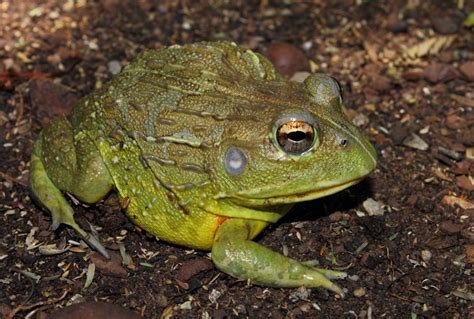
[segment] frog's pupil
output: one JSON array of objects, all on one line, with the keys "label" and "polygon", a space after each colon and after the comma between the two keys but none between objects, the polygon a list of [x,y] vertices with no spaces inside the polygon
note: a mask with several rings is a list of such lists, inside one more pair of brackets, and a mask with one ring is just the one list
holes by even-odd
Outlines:
[{"label": "frog's pupil", "polygon": [[295,142],[300,142],[306,139],[306,133],[301,131],[294,131],[289,133],[288,133],[287,137],[291,140]]}]

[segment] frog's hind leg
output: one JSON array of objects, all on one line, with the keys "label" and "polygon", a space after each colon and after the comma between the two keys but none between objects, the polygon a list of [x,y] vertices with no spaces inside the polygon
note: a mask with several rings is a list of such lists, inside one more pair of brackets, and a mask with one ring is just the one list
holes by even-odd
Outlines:
[{"label": "frog's hind leg", "polygon": [[229,219],[220,225],[215,237],[212,249],[212,259],[215,265],[224,272],[240,279],[248,279],[252,282],[266,286],[287,287],[322,287],[335,292],[342,297],[344,296],[342,289],[331,281],[331,279],[341,279],[347,276],[345,273],[323,269],[319,269],[282,255],[258,244],[250,240],[249,237],[252,221],[248,220],[234,219]]},{"label": "frog's hind leg", "polygon": [[112,187],[112,179],[96,148],[93,143],[84,133],[80,132],[75,135],[69,122],[64,119],[54,119],[41,133],[34,146],[31,162],[29,184],[34,197],[51,212],[53,222],[51,228],[55,229],[62,223],[70,226],[104,256],[109,256],[105,249],[96,238],[82,229],[75,221],[73,215],[73,210],[64,197],[62,191],[68,192],[75,196],[82,201],[88,203],[94,203],[105,197]]}]

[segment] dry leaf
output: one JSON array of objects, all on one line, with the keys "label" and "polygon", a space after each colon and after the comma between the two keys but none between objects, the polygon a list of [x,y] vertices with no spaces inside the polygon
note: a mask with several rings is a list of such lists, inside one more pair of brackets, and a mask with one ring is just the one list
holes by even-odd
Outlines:
[{"label": "dry leaf", "polygon": [[446,195],[446,196],[443,197],[442,202],[451,206],[457,205],[463,209],[474,209],[474,203],[471,202],[465,199],[459,197]]},{"label": "dry leaf", "polygon": [[463,96],[452,94],[451,93],[451,98],[460,104],[466,106],[470,107],[474,107],[474,99],[468,98]]},{"label": "dry leaf", "polygon": [[455,39],[455,35],[450,35],[448,36],[440,36],[427,39],[411,47],[404,52],[403,57],[413,59],[429,55],[433,55],[438,54],[441,50],[449,47]]}]

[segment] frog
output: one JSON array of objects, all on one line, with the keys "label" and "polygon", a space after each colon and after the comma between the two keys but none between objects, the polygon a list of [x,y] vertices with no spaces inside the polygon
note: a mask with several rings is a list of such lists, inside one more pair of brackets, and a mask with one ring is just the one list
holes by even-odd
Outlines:
[{"label": "frog", "polygon": [[320,73],[312,73],[302,82],[289,81],[281,75],[264,55],[241,47],[232,42],[220,41],[177,45],[144,51],[107,83],[77,103],[68,117],[52,119],[40,132],[31,155],[29,185],[33,198],[51,213],[53,230],[62,224],[73,229],[94,248],[107,257],[108,252],[93,233],[85,231],[75,220],[73,208],[64,195],[69,195],[83,203],[90,205],[100,202],[112,191],[117,193],[121,208],[133,223],[160,240],[192,249],[210,251],[211,260],[217,269],[235,278],[266,287],[321,287],[343,296],[343,290],[333,281],[348,276],[343,271],[320,268],[313,262],[299,261],[267,248],[254,240],[267,226],[277,223],[298,202],[309,201],[338,192],[359,182],[375,169],[377,153],[367,137],[343,115],[343,88],[333,77]]}]

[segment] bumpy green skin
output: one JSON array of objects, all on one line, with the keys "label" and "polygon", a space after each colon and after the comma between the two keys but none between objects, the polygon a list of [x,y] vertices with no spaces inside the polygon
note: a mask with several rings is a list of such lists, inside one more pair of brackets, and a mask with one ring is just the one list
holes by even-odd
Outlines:
[{"label": "bumpy green skin", "polygon": [[[113,188],[118,192],[127,215],[138,225],[163,240],[192,248],[212,250],[212,258],[217,267],[238,278],[245,278],[263,285],[288,287],[307,286],[322,286],[340,293],[340,289],[328,280],[345,274],[313,268],[269,250],[251,241],[265,227],[281,218],[295,202],[313,199],[333,193],[354,184],[375,168],[375,151],[365,137],[343,116],[341,107],[342,99],[333,79],[319,74],[312,75],[303,83],[285,82],[265,57],[227,42],[218,42],[169,47],[161,50],[145,52],[100,90],[83,99],[74,109],[69,119],[55,119],[41,132],[32,154],[30,184],[33,195],[53,214],[53,228],[62,223],[69,224],[96,247],[101,246],[74,222],[73,211],[61,193],[67,192],[87,203],[94,203],[102,199]],[[313,148],[301,154],[288,154],[277,144],[275,124],[285,118],[314,118],[317,140]],[[238,148],[246,158],[246,167],[237,174],[229,174],[225,166],[226,153],[231,148]]]}]

